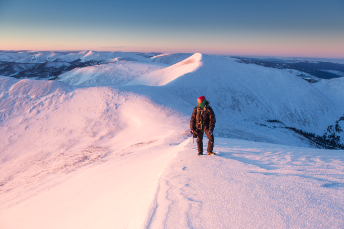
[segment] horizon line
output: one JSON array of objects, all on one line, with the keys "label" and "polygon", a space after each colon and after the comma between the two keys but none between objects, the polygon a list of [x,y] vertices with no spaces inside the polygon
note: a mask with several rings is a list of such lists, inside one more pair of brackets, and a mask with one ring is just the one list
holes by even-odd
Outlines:
[{"label": "horizon line", "polygon": [[174,52],[152,51],[124,51],[118,50],[114,51],[110,50],[101,50],[91,49],[69,50],[56,50],[52,49],[46,50],[24,49],[0,49],[0,52],[54,52],[70,52],[77,53],[89,51],[102,53],[100,52],[117,52],[138,53],[157,53],[164,54],[162,53],[174,54],[183,53],[190,54],[199,53],[207,55],[225,56],[234,57],[248,57],[253,58],[257,57],[274,58],[299,58],[318,59],[333,59],[344,60],[344,56],[342,57],[331,57],[309,56],[290,56],[284,55],[254,54],[230,54],[206,52]]}]

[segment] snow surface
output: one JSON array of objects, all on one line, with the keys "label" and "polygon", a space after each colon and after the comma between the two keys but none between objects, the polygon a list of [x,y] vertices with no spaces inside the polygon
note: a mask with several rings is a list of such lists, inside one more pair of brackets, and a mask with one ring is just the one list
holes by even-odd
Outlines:
[{"label": "snow surface", "polygon": [[[108,86],[139,85],[160,86],[164,85],[181,76],[194,71],[198,69],[201,65],[202,54],[198,53],[192,55],[192,56],[184,54],[162,54],[154,56],[149,59],[141,59],[143,58],[135,59],[140,55],[134,54],[124,55],[111,59],[111,63],[103,64],[94,66],[90,66],[82,68],[77,68],[60,75],[59,80],[73,85],[94,86]],[[94,54],[89,52],[81,59],[84,60],[94,58]],[[110,57],[108,56],[101,58],[98,53],[96,60],[110,59]],[[183,59],[186,55],[189,58]]]},{"label": "snow surface", "polygon": [[127,84],[134,80],[142,75],[147,74],[153,71],[163,68],[162,66],[156,64],[148,63],[116,62],[118,63],[112,63],[101,65],[90,66],[82,68],[77,68],[60,75],[58,80],[72,85],[93,86],[118,86]]},{"label": "snow surface", "polygon": [[165,85],[170,82],[188,73],[190,73],[196,71],[202,64],[201,60],[202,58],[202,54],[198,53],[197,53],[184,60],[173,65],[160,70],[155,71],[149,74],[144,75],[136,79],[129,83],[127,84],[130,85],[139,85],[160,86]]},{"label": "snow surface", "polygon": [[[156,65],[156,61],[121,62],[76,69],[61,75],[59,80],[73,85],[94,86],[114,86],[141,94],[148,94],[154,102],[166,105],[183,112],[186,116],[194,106],[194,98],[202,94],[212,103],[221,122],[217,131],[222,136],[231,136],[239,131],[243,133],[245,139],[255,140],[247,137],[253,131],[271,133],[271,129],[261,128],[260,124],[267,125],[266,120],[277,120],[282,122],[287,126],[322,135],[328,126],[333,124],[337,119],[343,115],[343,103],[337,101],[333,102],[332,98],[327,96],[328,90],[318,84],[326,84],[327,81],[311,84],[292,73],[284,70],[268,68],[261,66],[238,63],[234,59],[227,57],[202,55],[198,53],[193,55],[182,61],[172,65]],[[282,140],[277,141],[273,135],[263,140],[273,143],[286,143]],[[162,88],[158,87],[129,87],[130,85],[167,86]],[[295,145],[301,146],[299,140],[294,139]],[[174,54],[172,59],[176,59],[178,55]],[[160,55],[160,59],[169,55]],[[185,55],[180,54],[179,59]],[[183,107],[179,103],[184,103]]]},{"label": "snow surface", "polygon": [[[154,104],[145,97],[108,88],[75,88],[62,83],[51,81],[16,80],[1,76],[1,138],[3,142],[0,149],[1,173],[1,190],[0,203],[1,209],[0,228],[84,228],[84,225],[89,225],[89,221],[81,222],[85,217],[95,221],[89,228],[95,228],[98,224],[98,217],[105,217],[107,213],[111,224],[126,228],[130,222],[134,227],[141,225],[145,215],[142,216],[151,203],[160,174],[169,161],[176,153],[179,146],[170,147],[170,143],[179,138],[182,132],[180,121],[172,111]],[[119,217],[111,217],[120,204],[120,211]],[[137,216],[132,212],[133,208],[137,209]],[[127,194],[132,189],[136,189],[135,193]],[[131,222],[133,217],[139,222]],[[110,226],[108,222],[103,225]]]},{"label": "snow surface", "polygon": [[[102,65],[88,67],[77,74],[69,72],[69,83],[54,81],[19,80],[8,77],[0,77],[0,167],[0,228],[173,228],[344,228],[344,150],[309,149],[307,142],[297,137],[285,129],[254,124],[269,119],[277,119],[288,125],[322,132],[329,123],[333,124],[342,114],[343,102],[342,78],[310,84],[288,72],[254,65],[241,64],[230,58],[195,54],[177,63],[174,61],[184,55],[158,54],[148,58],[136,53],[125,53],[127,60],[118,61],[123,55],[86,51],[81,53],[64,54],[59,56],[82,56],[85,60],[94,56],[99,59],[116,59],[108,69]],[[189,117],[199,95],[205,95],[215,110],[217,121],[215,131],[215,149],[217,156],[196,156],[196,145],[188,135]],[[35,53],[37,60],[46,54]],[[108,86],[98,84],[105,77],[101,84],[108,82]],[[122,65],[124,71],[117,71]],[[165,58],[161,63],[157,58]]]},{"label": "snow surface", "polygon": [[218,156],[195,156],[195,146],[190,139],[188,144],[171,162],[168,168],[166,168],[159,182],[159,187],[147,221],[145,225],[148,228],[344,228],[343,209],[344,200],[343,195],[344,186],[343,179],[343,151],[332,152],[334,151],[319,150],[237,140],[217,138],[215,149],[219,152]]}]

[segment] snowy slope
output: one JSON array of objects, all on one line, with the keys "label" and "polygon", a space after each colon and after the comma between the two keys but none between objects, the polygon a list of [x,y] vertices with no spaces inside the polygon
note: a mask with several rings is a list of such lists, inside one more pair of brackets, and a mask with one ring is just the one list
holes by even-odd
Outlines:
[{"label": "snowy slope", "polygon": [[344,186],[344,160],[343,151],[318,150],[236,140],[232,139],[216,138],[216,148],[219,152],[218,156],[195,156],[195,146],[190,140],[187,146],[172,160],[168,168],[164,172],[159,182],[159,187],[144,228],[343,228],[344,224],[343,196]]},{"label": "snowy slope", "polygon": [[[280,127],[291,127],[322,135],[328,126],[331,125],[343,115],[342,103],[326,95],[326,88],[321,88],[315,84],[311,84],[289,72],[276,69],[272,69],[254,65],[241,64],[230,58],[202,55],[201,65],[192,72],[185,74],[178,64],[165,68],[174,68],[170,73],[165,75],[168,82],[169,77],[176,78],[169,83],[160,87],[123,86],[122,89],[148,95],[158,104],[164,104],[181,111],[188,117],[195,106],[195,101],[201,94],[207,97],[216,113],[217,119],[215,134],[219,136],[260,141],[283,144],[291,144],[297,146],[307,146],[307,141],[302,141],[290,131],[283,128],[277,128],[267,120],[277,120],[282,123]],[[145,84],[157,85],[156,81],[147,80]],[[157,79],[161,81],[161,77],[165,74],[157,74]],[[175,77],[174,73],[179,71],[179,76]],[[158,72],[169,73],[163,69]],[[339,89],[335,94],[340,96]]]},{"label": "snowy slope", "polygon": [[[190,138],[178,145],[183,140],[173,137],[172,128],[181,127],[186,124],[176,122],[174,117],[159,119],[162,110],[156,113],[148,100],[128,96],[125,101],[121,101],[121,95],[106,88],[76,89],[54,83],[47,88],[40,84],[38,88],[46,88],[45,93],[35,93],[38,89],[32,89],[36,82],[19,82],[3,80],[1,84],[11,89],[7,93],[15,89],[18,83],[24,83],[31,98],[48,102],[51,96],[60,97],[54,89],[59,88],[67,98],[59,100],[57,113],[67,112],[68,116],[59,123],[61,128],[71,128],[76,131],[94,123],[91,136],[76,133],[81,137],[78,142],[63,150],[64,154],[58,154],[60,149],[58,145],[74,137],[60,133],[60,142],[42,134],[42,129],[35,127],[37,133],[30,133],[31,138],[37,135],[51,143],[51,148],[57,150],[50,153],[53,158],[44,157],[37,151],[49,149],[45,146],[34,146],[38,150],[22,149],[20,154],[26,157],[29,163],[23,165],[18,158],[2,159],[2,166],[12,161],[10,168],[2,170],[12,172],[12,181],[1,186],[3,192],[1,196],[0,223],[1,228],[178,228],[340,228],[344,226],[343,196],[344,186],[344,151],[320,150],[230,139],[216,138],[216,148],[218,156],[196,156],[195,146]],[[46,109],[55,102],[41,104],[39,111],[31,119],[23,122],[30,127],[34,125],[42,126],[43,119],[36,120],[42,115],[47,115],[51,128],[54,122],[51,116],[60,116]],[[4,127],[16,134],[21,134],[21,139],[28,139],[19,123],[18,127],[9,125],[11,119],[7,117]],[[13,134],[7,144],[13,152],[20,147]],[[112,132],[119,129],[101,123],[108,121],[125,124],[118,127],[121,131],[116,135]],[[99,101],[105,100],[108,104],[97,107],[87,95],[91,95]],[[73,127],[67,122],[72,114],[80,115]],[[99,115],[93,114],[86,108],[89,103],[93,112],[100,111],[103,122],[98,121]],[[91,158],[105,150],[104,144],[108,148],[107,153],[99,158]],[[146,108],[154,116],[147,117]],[[41,156],[32,162],[29,157]],[[53,167],[63,160],[62,167]],[[25,170],[18,174],[18,170],[24,166]],[[182,134],[183,127],[176,132]],[[106,132],[99,137],[100,130]],[[108,95],[103,97],[102,90]],[[81,118],[87,115],[87,121]],[[93,141],[93,145],[85,148],[89,144]],[[89,99],[87,103],[80,102]],[[119,96],[114,100],[113,95]],[[173,125],[169,126],[171,120]]]},{"label": "snowy slope", "polygon": [[310,127],[321,125],[323,121],[329,119],[332,115],[337,116],[341,112],[335,109],[335,104],[329,99],[324,97],[322,92],[307,82],[287,72],[253,65],[248,65],[237,63],[232,59],[223,57],[216,57],[203,55],[202,61],[203,65],[198,70],[176,80],[172,82],[168,87],[176,87],[187,97],[184,92],[191,92],[189,95],[190,100],[200,94],[205,95],[212,103],[214,107],[223,111],[233,119],[246,119],[258,122],[263,120],[276,119],[281,121],[288,125],[295,125],[298,127]]},{"label": "snowy slope", "polygon": [[[60,75],[59,80],[73,85],[94,86],[112,86],[135,85],[163,85],[184,74],[188,73],[197,69],[200,64],[201,54],[195,54],[191,57],[186,54],[162,54],[154,56],[148,56],[138,53],[99,53],[90,51],[81,58],[82,61],[100,60],[109,61],[104,64],[79,68],[77,68]],[[184,60],[187,55],[189,57]]]},{"label": "snowy slope", "polygon": [[[309,144],[290,131],[279,127],[290,127],[322,136],[330,125],[334,124],[343,114],[341,79],[323,80],[315,84],[311,84],[301,79],[296,71],[288,71],[284,69],[274,69],[252,64],[237,63],[236,59],[226,57],[197,54],[139,53],[81,51],[83,52],[24,52],[20,53],[8,52],[1,52],[1,56],[4,60],[17,57],[16,61],[24,64],[12,66],[13,72],[22,71],[22,76],[36,74],[31,68],[42,69],[40,74],[52,77],[60,71],[65,73],[58,76],[58,80],[72,85],[89,86],[107,86],[124,87],[123,90],[130,90],[148,95],[159,104],[167,105],[177,110],[182,111],[187,117],[195,104],[195,99],[200,95],[204,95],[210,100],[213,107],[218,108],[216,113],[219,119],[215,134],[219,136],[302,146]],[[162,90],[155,87],[128,87],[131,85],[164,86]],[[268,121],[276,121],[280,124],[276,130],[276,125]],[[44,63],[44,66],[37,66],[32,63]],[[167,96],[160,96],[163,90]]]},{"label": "snowy slope", "polygon": [[162,66],[156,64],[148,63],[139,63],[127,61],[121,62],[85,67],[83,68],[77,68],[71,71],[65,73],[59,76],[59,80],[71,85],[94,86],[119,86],[127,84],[141,76],[157,70],[163,68]]},{"label": "snowy slope", "polygon": [[[111,59],[111,63],[85,67],[72,70],[60,75],[58,80],[72,85],[95,86],[112,86],[135,85],[140,85],[159,86],[164,85],[177,78],[188,73],[195,71],[202,65],[201,61],[202,55],[198,53],[184,59],[185,55],[183,54],[178,55],[176,54],[163,54],[151,57],[149,59],[139,60],[135,59],[138,55],[131,54],[126,57],[118,57]],[[85,55],[82,60],[87,60],[89,56]]]},{"label": "snowy slope", "polygon": [[[2,141],[0,152],[1,171],[0,176],[0,228],[66,228],[66,224],[71,228],[80,228],[83,224],[77,224],[86,217],[90,220],[98,219],[100,212],[111,215],[117,212],[118,216],[110,219],[111,223],[124,218],[123,226],[131,222],[134,217],[139,223],[149,206],[162,170],[178,150],[169,144],[183,138],[183,124],[172,111],[152,103],[149,99],[142,96],[109,88],[75,88],[59,82],[50,81],[16,80],[11,78],[1,77],[1,89],[0,98],[1,116],[0,137]],[[134,184],[145,195],[144,199],[139,199],[136,191],[122,199],[122,194],[128,194],[128,189],[132,189]],[[132,178],[135,183],[123,184],[123,189],[117,191],[118,185]],[[116,205],[122,202],[129,210],[118,210]],[[133,206],[143,208],[137,210],[137,214],[132,213]],[[73,217],[72,212],[79,212],[81,218]],[[109,206],[107,197],[114,200]],[[70,225],[71,216],[76,221]],[[135,173],[131,172],[132,166],[136,168]],[[53,211],[45,211],[53,206]],[[78,195],[85,190],[84,195]],[[129,206],[127,201],[133,201]],[[16,220],[19,214],[21,220]],[[134,164],[127,164],[129,160]],[[136,223],[132,223],[136,229]]]},{"label": "snowy slope", "polygon": [[173,65],[186,59],[192,56],[194,54],[186,53],[165,53],[161,54],[158,55],[154,56],[153,56],[150,58],[152,62],[155,62],[164,64],[169,65]]},{"label": "snowy slope", "polygon": [[325,96],[331,100],[334,101],[335,104],[340,107],[340,109],[344,110],[344,105],[342,101],[344,100],[344,89],[343,91],[344,85],[344,76],[343,78],[339,78],[328,80],[323,80],[320,82],[314,85],[317,88],[321,91],[322,91]]},{"label": "snowy slope", "polygon": [[[188,114],[196,98],[200,95],[205,95],[218,110],[217,114],[224,120],[230,117],[229,123],[221,123],[220,127],[229,127],[238,124],[242,125],[242,120],[249,120],[249,129],[252,129],[252,124],[267,125],[266,120],[278,120],[288,126],[319,134],[323,133],[326,128],[342,115],[341,103],[326,96],[327,88],[322,88],[307,82],[287,71],[267,68],[260,66],[238,63],[233,59],[226,57],[222,57],[194,54],[186,59],[173,65],[167,66],[152,65],[152,62],[134,62],[100,66],[94,66],[75,70],[61,75],[60,80],[71,84],[92,86],[103,85],[115,86],[136,85],[161,86],[166,85],[163,90],[167,93],[179,98],[171,101],[184,101],[190,105],[186,107],[180,107],[176,104],[155,101],[161,104],[165,104]],[[150,88],[148,92],[153,99],[159,98],[160,89]],[[233,130],[218,129],[225,137]],[[140,93],[146,89],[139,87]],[[239,127],[235,129],[245,129],[245,127]],[[167,56],[160,55],[159,59]],[[131,90],[126,87],[122,90]],[[266,131],[258,126],[261,131]],[[162,99],[168,98],[165,95]]]},{"label": "snowy slope", "polygon": [[[64,82],[52,81],[19,80],[7,77],[0,77],[0,177],[0,228],[166,228],[344,228],[343,198],[344,184],[344,150],[338,151],[308,148],[309,144],[288,130],[274,126],[290,126],[321,133],[343,114],[343,95],[341,78],[311,84],[286,71],[238,63],[232,58],[196,54],[192,55],[123,53],[119,55],[87,51],[80,53],[59,53],[60,57],[88,61],[93,59],[111,61],[106,65],[101,64],[73,70],[65,75]],[[218,155],[214,157],[206,156],[196,157],[196,148],[188,134],[190,115],[199,95],[205,95],[216,113],[215,146]],[[35,61],[53,59],[51,53],[36,53]],[[285,124],[266,122],[275,119]]]},{"label": "snowy slope", "polygon": [[127,84],[128,85],[141,85],[158,86],[162,86],[188,73],[190,73],[196,71],[202,64],[201,60],[202,58],[202,54],[198,53],[197,53],[193,55],[184,60],[173,65],[160,70],[157,70],[147,74],[144,74],[136,79]]}]

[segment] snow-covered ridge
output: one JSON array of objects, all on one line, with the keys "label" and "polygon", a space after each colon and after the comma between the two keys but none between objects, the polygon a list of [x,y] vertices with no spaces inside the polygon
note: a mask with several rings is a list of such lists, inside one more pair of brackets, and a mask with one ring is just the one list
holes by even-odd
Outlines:
[{"label": "snow-covered ridge", "polygon": [[[64,74],[58,81],[24,79],[20,80],[10,77],[0,77],[0,188],[0,228],[10,229],[15,228],[100,228],[233,228],[273,227],[280,228],[342,228],[344,224],[343,197],[344,177],[343,150],[311,149],[307,140],[284,127],[292,127],[321,135],[329,125],[338,124],[343,127],[344,121],[338,118],[343,115],[343,78],[324,80],[312,84],[287,71],[239,63],[234,58],[196,54],[190,56],[170,54],[132,54],[118,57],[109,56],[109,62],[80,67]],[[196,157],[197,149],[188,134],[190,116],[200,94],[205,96],[216,113],[215,142],[216,157],[205,156]],[[86,57],[103,54],[88,51],[81,54]],[[58,61],[45,64],[63,63]]]},{"label": "snow-covered ridge", "polygon": [[[194,105],[194,98],[204,94],[218,110],[217,115],[220,119],[216,134],[220,136],[242,137],[246,139],[259,139],[270,142],[290,144],[290,140],[286,142],[276,139],[276,134],[270,135],[273,131],[283,133],[289,131],[283,130],[270,130],[275,127],[270,124],[269,120],[276,120],[283,123],[285,127],[290,127],[322,136],[328,127],[342,116],[344,107],[342,101],[343,97],[341,87],[342,78],[327,80],[317,80],[312,84],[298,76],[301,72],[240,63],[229,57],[195,54],[138,53],[81,51],[73,53],[44,52],[2,53],[7,59],[17,57],[18,62],[32,61],[28,63],[3,68],[22,71],[23,75],[60,73],[58,76],[48,76],[71,85],[88,86],[103,86],[126,87],[122,90],[130,90],[149,95],[156,103],[168,105],[183,112],[186,116]],[[162,90],[154,87],[144,89],[142,85],[151,86],[165,86]],[[182,101],[183,105],[170,101]],[[167,95],[161,97],[161,90]],[[171,100],[167,96],[179,98]],[[280,137],[284,140],[290,137]],[[262,131],[268,135],[261,135]],[[45,63],[37,63],[44,60]]]},{"label": "snow-covered ridge", "polygon": [[[0,75],[11,76],[17,78],[54,79],[65,77],[66,74],[75,75],[77,70],[81,68],[87,68],[91,66],[107,65],[105,69],[113,69],[104,73],[105,77],[108,75],[118,77],[122,77],[121,73],[135,77],[143,74],[146,72],[139,72],[139,68],[145,68],[143,65],[153,70],[160,67],[160,68],[169,66],[179,62],[191,56],[191,54],[171,54],[149,53],[127,52],[97,52],[93,51],[71,52],[12,52],[0,51]],[[102,86],[102,84],[96,84],[97,79],[88,84],[95,86]],[[89,70],[86,70],[84,75],[88,75]],[[103,69],[97,69],[96,72],[101,72]],[[116,80],[112,80],[113,84],[116,85]],[[123,64],[125,65],[123,71],[122,68]],[[107,85],[112,83],[104,83],[103,84]],[[86,83],[83,79],[81,83]],[[100,81],[110,80],[108,79]]]},{"label": "snow-covered ridge", "polygon": [[[183,138],[183,124],[175,112],[153,103],[148,98],[132,93],[110,88],[78,88],[54,81],[19,80],[6,77],[0,77],[0,121],[1,125],[0,137],[2,141],[0,148],[0,163],[1,167],[0,180],[0,213],[9,207],[31,198],[36,193],[52,187],[74,174],[78,174],[86,168],[94,168],[100,164],[108,164],[108,168],[115,167],[124,162],[130,157],[133,162],[139,156],[142,149],[151,148],[150,153],[154,161],[148,160],[146,155],[145,163],[140,159],[137,163],[138,169],[141,165],[156,167],[146,172],[151,172],[151,180],[144,180],[141,191],[154,189],[159,176],[169,159],[175,155],[175,151],[159,156],[160,150],[177,149],[170,146],[171,142],[180,142]],[[149,192],[147,199],[142,200],[142,208],[148,208],[154,194]],[[7,221],[22,211],[18,210],[14,215],[6,215]],[[1,228],[8,228],[3,225],[4,220],[0,214]],[[114,177],[119,175],[122,171],[112,173]],[[93,179],[91,174],[84,179]],[[95,179],[99,180],[99,170]],[[96,207],[93,212],[101,210]],[[129,213],[122,209],[124,215]],[[145,177],[149,174],[140,173]],[[89,196],[90,199],[98,196]],[[74,189],[79,190],[77,185]],[[27,212],[23,215],[29,216]],[[40,204],[45,202],[35,202]]]},{"label": "snow-covered ridge", "polygon": [[128,84],[126,85],[139,85],[160,86],[165,85],[183,75],[196,71],[202,64],[201,59],[202,61],[202,54],[198,53],[195,53],[195,54],[188,58],[171,66],[155,71],[153,71],[140,77],[139,77]]},{"label": "snow-covered ridge", "polygon": [[[184,56],[184,54],[179,55],[166,54],[154,56],[149,59],[150,61],[133,61],[133,58],[116,58],[111,61],[111,63],[97,65],[80,68],[76,68],[72,70],[62,74],[58,78],[58,80],[74,85],[93,86],[112,86],[135,85],[140,85],[159,86],[164,85],[181,76],[197,70],[201,65],[202,54],[197,53],[172,65],[170,65]],[[163,58],[161,62],[157,60]]]},{"label": "snow-covered ridge", "polygon": [[[151,96],[155,102],[168,105],[187,114],[191,112],[195,104],[194,100],[200,95],[205,95],[215,110],[217,115],[216,134],[223,136],[279,143],[300,145],[300,141],[288,135],[285,127],[291,127],[322,136],[329,125],[333,125],[335,121],[343,115],[343,104],[339,102],[343,97],[338,84],[331,84],[326,88],[322,86],[326,82],[332,82],[332,80],[321,81],[315,84],[310,83],[290,72],[277,69],[266,68],[261,66],[238,63],[233,59],[226,57],[219,57],[202,55],[201,64],[195,70],[175,78],[173,70],[178,70],[182,64],[178,64],[156,71],[161,74],[156,74],[151,80],[143,81],[134,81],[138,87],[121,86],[125,90],[131,90]],[[164,85],[157,83],[151,85],[161,85],[162,88],[152,87],[148,88],[140,87],[139,84],[150,85],[153,81],[160,81],[163,77],[175,79]],[[276,120],[285,124],[283,128],[270,125],[270,120]],[[341,78],[335,81],[341,82]],[[288,139],[286,143],[283,139]]]},{"label": "snow-covered ridge", "polygon": [[[149,53],[127,52],[102,52],[92,51],[70,52],[47,52],[23,51],[19,52],[11,51],[0,51],[0,75],[10,76],[18,78],[56,79],[63,74],[73,73],[73,70],[79,68],[85,68],[92,66],[111,64],[113,69],[115,63],[120,64],[126,62],[131,62],[135,73],[135,63],[142,65],[142,64],[153,67],[158,66],[170,66],[180,62],[192,56],[194,54],[186,53]],[[267,58],[234,57],[244,63],[254,63],[266,67],[270,67],[280,69],[292,69],[295,74],[310,82],[316,82],[323,78],[328,79],[342,77],[344,73],[344,65],[338,60],[325,60],[319,59],[316,61],[313,59],[294,58],[289,61],[285,59]],[[95,86],[101,86],[93,81],[89,84]],[[107,71],[104,75],[111,74]],[[127,73],[132,68],[128,68]],[[113,70],[118,72],[118,69]]]}]

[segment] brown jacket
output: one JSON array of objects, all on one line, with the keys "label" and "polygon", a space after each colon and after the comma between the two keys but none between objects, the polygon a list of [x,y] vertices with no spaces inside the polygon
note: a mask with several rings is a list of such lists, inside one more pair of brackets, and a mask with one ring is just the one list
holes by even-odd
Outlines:
[{"label": "brown jacket", "polygon": [[209,129],[212,133],[215,127],[215,121],[216,123],[215,115],[213,109],[209,106],[209,102],[207,100],[205,107],[202,109],[197,106],[194,108],[190,121],[190,129],[193,130],[202,130]]}]

